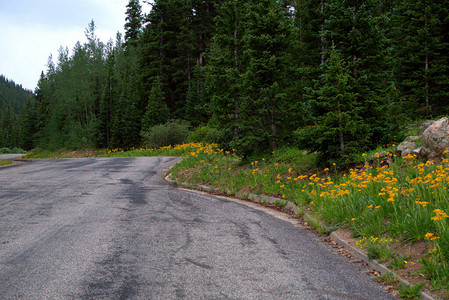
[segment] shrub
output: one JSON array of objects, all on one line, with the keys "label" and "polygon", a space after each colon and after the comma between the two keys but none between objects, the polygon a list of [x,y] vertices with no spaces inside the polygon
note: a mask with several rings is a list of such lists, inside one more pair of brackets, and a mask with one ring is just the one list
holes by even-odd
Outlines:
[{"label": "shrub", "polygon": [[205,125],[207,126],[199,126],[189,133],[188,140],[191,142],[195,142],[214,143],[218,143],[221,135],[220,131],[218,129]]},{"label": "shrub", "polygon": [[23,149],[15,147],[13,148],[2,147],[1,149],[0,147],[0,154],[22,154],[27,152],[23,150]]},{"label": "shrub", "polygon": [[149,148],[152,147],[160,147],[164,146],[180,144],[184,143],[187,139],[189,131],[189,125],[186,121],[178,120],[171,120],[167,122],[168,123],[153,126],[146,130],[141,133],[143,140],[145,146]]}]

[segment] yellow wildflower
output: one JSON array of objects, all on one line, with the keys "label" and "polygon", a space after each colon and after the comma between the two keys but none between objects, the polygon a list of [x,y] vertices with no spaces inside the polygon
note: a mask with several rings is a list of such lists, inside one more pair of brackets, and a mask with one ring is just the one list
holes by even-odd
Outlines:
[{"label": "yellow wildflower", "polygon": [[439,209],[435,209],[433,212],[437,215],[431,218],[431,219],[435,221],[439,221],[449,217],[443,210]]}]

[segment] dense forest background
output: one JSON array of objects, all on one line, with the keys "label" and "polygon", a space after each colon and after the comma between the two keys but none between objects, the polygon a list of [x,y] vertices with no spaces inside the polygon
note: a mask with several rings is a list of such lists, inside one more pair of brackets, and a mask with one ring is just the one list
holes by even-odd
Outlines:
[{"label": "dense forest background", "polygon": [[[324,159],[350,159],[352,155],[401,138],[403,133],[401,126],[413,120],[449,114],[449,1],[371,0],[302,0],[292,1],[268,0],[248,1],[226,0],[155,0],[150,13],[143,16],[139,0],[129,0],[123,36],[118,33],[115,41],[102,42],[96,37],[94,21],[89,24],[85,33],[87,42],[78,42],[71,51],[61,47],[57,59],[49,58],[47,70],[42,73],[33,96],[13,122],[21,121],[14,134],[8,131],[8,109],[0,106],[2,124],[0,146],[19,146],[25,149],[39,147],[49,149],[94,147],[124,149],[145,144],[145,137],[155,128],[172,120],[190,127],[197,138],[219,143],[225,148],[234,148],[244,156],[270,151],[274,148],[289,144],[321,153]],[[7,106],[21,105],[19,100]]]},{"label": "dense forest background", "polygon": [[17,85],[14,81],[8,79],[4,76],[0,74],[0,148],[5,147],[11,148],[18,147],[23,139],[23,135],[21,121],[21,115],[27,103],[32,102],[33,95],[32,91],[24,90],[21,85]]}]

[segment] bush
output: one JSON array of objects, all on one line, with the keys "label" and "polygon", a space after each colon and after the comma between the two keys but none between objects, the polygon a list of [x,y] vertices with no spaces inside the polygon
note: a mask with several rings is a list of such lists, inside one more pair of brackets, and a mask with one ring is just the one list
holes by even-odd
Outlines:
[{"label": "bush", "polygon": [[167,122],[168,123],[153,126],[146,130],[141,133],[143,140],[145,146],[149,148],[153,148],[171,145],[181,144],[186,141],[189,133],[189,125],[186,121],[178,120],[171,120]]},{"label": "bush", "polygon": [[22,154],[27,152],[23,150],[23,149],[15,147],[13,148],[2,147],[1,149],[0,147],[0,154]]},{"label": "bush", "polygon": [[220,139],[221,134],[219,130],[218,129],[205,125],[207,126],[200,126],[195,129],[189,133],[188,140],[191,142],[215,143],[218,143]]}]

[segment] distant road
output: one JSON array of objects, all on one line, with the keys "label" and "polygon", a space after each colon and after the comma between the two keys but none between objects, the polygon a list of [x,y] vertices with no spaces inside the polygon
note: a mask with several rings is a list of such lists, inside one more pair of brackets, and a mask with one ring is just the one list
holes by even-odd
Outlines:
[{"label": "distant road", "polygon": [[292,221],[286,221],[260,210],[223,198],[178,189],[163,182],[163,171],[175,162],[177,158],[161,157],[142,158],[100,158],[40,160],[0,170],[0,299],[7,299],[393,299],[361,269],[342,256],[336,254],[315,235]]},{"label": "distant road", "polygon": [[15,159],[22,156],[24,154],[0,154],[0,159]]}]

